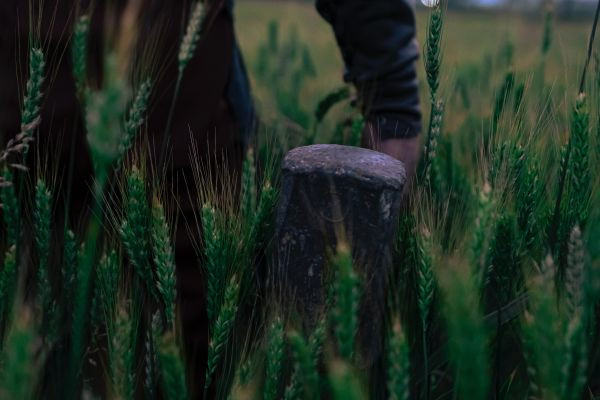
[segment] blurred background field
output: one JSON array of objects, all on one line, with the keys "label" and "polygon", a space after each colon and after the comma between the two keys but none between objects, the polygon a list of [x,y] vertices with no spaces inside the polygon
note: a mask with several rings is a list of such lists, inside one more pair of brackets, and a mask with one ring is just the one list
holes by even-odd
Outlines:
[{"label": "blurred background field", "polygon": [[[498,84],[506,70],[501,58],[506,57],[506,52],[514,52],[508,61],[517,72],[522,71],[523,79],[531,83],[533,72],[539,70],[544,23],[544,13],[542,9],[527,14],[502,10],[449,10],[445,21],[442,84],[442,96],[451,96],[456,88],[457,80],[474,78],[484,69],[489,70],[484,73],[492,87]],[[237,34],[251,78],[254,93],[262,118],[271,121],[277,117],[276,101],[273,95],[273,82],[262,82],[256,77],[260,46],[265,40],[271,21],[277,21],[279,41],[285,41],[296,35],[298,41],[308,48],[316,72],[300,86],[300,104],[310,114],[320,99],[330,91],[342,85],[343,65],[331,28],[318,14],[312,2],[269,0],[247,0],[238,2],[236,13]],[[591,16],[582,18],[568,19],[558,18],[554,23],[552,44],[548,56],[545,75],[546,84],[563,97],[576,92],[577,79],[584,57],[591,20]],[[422,7],[417,12],[419,46],[425,42],[428,10]],[[452,130],[458,126],[461,119],[459,113],[446,115],[447,128]],[[421,90],[423,101],[427,102],[426,82],[421,78]],[[420,78],[424,76],[423,62],[419,62]],[[491,99],[486,98],[482,105],[491,106]],[[568,110],[564,104],[558,108]],[[564,87],[571,89],[565,94]]]}]

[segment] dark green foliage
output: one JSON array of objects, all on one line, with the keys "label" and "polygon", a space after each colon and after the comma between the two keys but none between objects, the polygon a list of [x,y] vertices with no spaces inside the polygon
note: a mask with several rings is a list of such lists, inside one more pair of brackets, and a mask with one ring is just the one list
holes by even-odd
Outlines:
[{"label": "dark green foliage", "polygon": [[350,94],[349,86],[343,86],[327,94],[318,104],[315,111],[315,119],[317,124],[322,122],[325,117],[330,110],[337,104],[349,98]]},{"label": "dark green foliage", "polygon": [[[21,128],[8,150],[0,153],[2,220],[0,244],[0,398],[40,398],[56,392],[68,399],[85,397],[186,399],[196,395],[194,384],[205,373],[207,393],[218,398],[363,399],[385,392],[392,399],[501,398],[576,399],[592,394],[599,364],[598,299],[598,167],[590,132],[600,132],[588,110],[597,108],[598,92],[578,96],[572,113],[570,135],[559,161],[557,155],[567,121],[560,109],[566,88],[559,80],[551,87],[543,82],[545,64],[551,62],[552,14],[547,9],[541,45],[541,86],[537,86],[538,62],[532,76],[520,48],[507,39],[496,53],[466,64],[459,59],[455,87],[448,92],[442,66],[444,20],[446,3],[442,1],[431,10],[424,55],[423,90],[429,90],[431,116],[415,187],[407,188],[409,200],[401,216],[397,247],[386,290],[388,305],[381,364],[363,367],[356,339],[362,281],[348,248],[339,245],[325,306],[310,324],[283,305],[280,291],[263,272],[273,270],[272,248],[280,178],[276,170],[287,146],[297,145],[286,134],[311,144],[331,127],[335,142],[360,146],[365,126],[348,85],[322,96],[310,85],[320,64],[300,39],[304,31],[291,29],[281,36],[283,22],[273,21],[258,51],[255,80],[272,94],[276,121],[259,131],[275,130],[274,145],[261,137],[247,154],[239,181],[197,182],[202,225],[196,249],[206,282],[208,325],[208,370],[193,372],[176,313],[174,225],[177,203],[163,179],[165,171],[137,145],[149,107],[153,79],[164,79],[162,69],[133,54],[131,65],[119,65],[120,58],[107,56],[100,90],[86,84],[87,16],[77,21],[71,44],[75,85],[86,116],[88,141],[95,166],[93,201],[87,218],[76,220],[78,235],[67,229],[75,220],[63,221],[62,197],[53,202],[43,182],[32,184],[23,161],[40,120],[45,68],[44,54],[36,47],[31,49]],[[193,2],[177,58],[179,70],[170,115],[175,113],[181,76],[201,40],[206,9],[203,2]],[[62,185],[51,156],[42,175]],[[126,168],[134,159],[149,169]],[[176,221],[194,230],[195,220]],[[557,262],[541,258],[549,250]],[[43,161],[48,149],[39,149]]]},{"label": "dark green foliage", "polygon": [[300,96],[302,87],[316,76],[316,69],[308,46],[300,42],[296,28],[292,26],[285,41],[280,41],[279,22],[271,21],[268,27],[268,37],[266,42],[260,43],[258,50],[258,54],[255,69],[258,80],[272,91],[276,102],[275,106],[280,114],[293,124],[297,124],[302,130],[307,130],[311,124],[310,113],[304,106]]},{"label": "dark green foliage", "polygon": [[488,304],[492,307],[500,307],[506,304],[515,297],[522,287],[523,279],[517,252],[517,243],[513,216],[509,214],[499,216],[496,221],[487,261],[487,278],[483,280],[489,290],[488,295]]},{"label": "dark green foliage", "polygon": [[21,316],[19,323],[8,336],[5,349],[2,353],[0,373],[0,397],[6,399],[29,399],[33,395],[36,378],[35,353],[36,350],[35,334],[30,321],[27,320],[27,316]]},{"label": "dark green foliage", "polygon": [[488,390],[490,384],[488,375],[482,371],[488,371],[488,342],[487,333],[482,320],[482,315],[479,305],[478,291],[473,279],[454,271],[449,271],[445,291],[444,314],[450,338],[448,348],[449,358],[456,372],[455,388],[458,396],[465,399],[487,399],[489,395]]}]

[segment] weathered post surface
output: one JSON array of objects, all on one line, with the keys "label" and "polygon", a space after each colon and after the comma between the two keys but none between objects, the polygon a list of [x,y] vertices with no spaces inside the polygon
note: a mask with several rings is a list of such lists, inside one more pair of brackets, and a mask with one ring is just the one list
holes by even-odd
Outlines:
[{"label": "weathered post surface", "polygon": [[382,349],[382,329],[384,310],[386,276],[391,265],[393,244],[406,176],[402,163],[386,155],[366,149],[336,145],[312,145],[291,150],[284,159],[282,189],[277,212],[277,281],[282,283],[284,299],[300,313],[308,327],[312,327],[325,302],[324,281],[326,277],[327,256],[340,240],[345,240],[351,247],[355,267],[360,278],[362,291],[357,342],[361,365],[368,368],[379,356]]}]

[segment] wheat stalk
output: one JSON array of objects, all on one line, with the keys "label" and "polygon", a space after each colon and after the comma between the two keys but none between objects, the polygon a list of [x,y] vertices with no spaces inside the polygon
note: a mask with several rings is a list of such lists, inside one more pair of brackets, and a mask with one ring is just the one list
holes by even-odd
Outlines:
[{"label": "wheat stalk", "polygon": [[290,331],[287,336],[292,350],[294,361],[294,370],[291,385],[285,390],[284,399],[299,398],[301,393],[303,398],[312,399],[317,398],[318,394],[318,375],[312,352],[310,346],[299,332],[295,331]]}]

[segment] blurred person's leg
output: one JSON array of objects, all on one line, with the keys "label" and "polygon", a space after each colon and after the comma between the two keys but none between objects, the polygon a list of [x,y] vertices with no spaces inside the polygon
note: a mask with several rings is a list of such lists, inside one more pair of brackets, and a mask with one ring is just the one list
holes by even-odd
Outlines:
[{"label": "blurred person's leg", "polygon": [[[225,98],[231,73],[234,41],[232,19],[221,11],[199,43],[194,58],[188,63],[177,100],[167,148],[169,161],[157,172],[166,177],[165,188],[167,197],[173,192],[176,198],[165,201],[177,207],[175,217],[177,222],[175,242],[179,309],[182,324],[186,355],[190,364],[190,381],[197,397],[201,395],[208,339],[204,299],[204,285],[196,246],[201,240],[197,234],[201,228],[195,225],[199,209],[199,200],[193,176],[190,150],[195,144],[199,159],[192,162],[208,167],[206,172],[216,176],[216,171],[228,170],[235,182],[238,178],[242,157],[240,129]],[[81,107],[76,97],[71,68],[69,38],[75,16],[74,0],[60,0],[56,2],[44,2],[42,25],[44,51],[47,58],[47,78],[45,82],[41,124],[30,152],[31,162],[38,151],[43,161],[46,157],[57,182],[58,209],[68,200],[71,205],[69,226],[86,225],[84,215],[89,206],[92,171],[84,130]],[[189,1],[166,2],[152,0],[145,6],[140,27],[140,54],[148,54],[138,69],[150,71],[154,83],[148,111],[148,116],[137,151],[149,154],[151,164],[155,166],[163,144],[167,115],[173,99],[177,70],[177,53],[181,33],[186,26]],[[27,78],[28,40],[29,35],[28,0],[3,0],[0,5],[0,134],[5,141],[19,132],[21,95]],[[92,16],[89,49],[90,82],[101,82],[104,28],[104,1],[96,1]],[[33,179],[36,168],[28,172]],[[53,25],[47,16],[53,16]],[[150,142],[149,148],[141,144]]]}]

